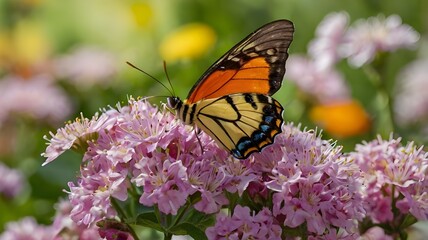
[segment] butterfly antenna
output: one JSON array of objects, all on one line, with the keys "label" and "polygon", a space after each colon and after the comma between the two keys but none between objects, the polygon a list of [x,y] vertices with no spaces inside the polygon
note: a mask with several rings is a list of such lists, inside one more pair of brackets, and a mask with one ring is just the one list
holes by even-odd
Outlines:
[{"label": "butterfly antenna", "polygon": [[157,96],[158,95],[154,96],[151,96],[139,97],[138,100],[148,100],[154,98],[166,98],[171,96],[161,96],[163,95]]},{"label": "butterfly antenna", "polygon": [[175,93],[174,89],[171,82],[168,74],[166,65],[166,61],[163,61],[163,65],[165,74],[167,78],[168,82],[173,94],[173,96],[176,96]]},{"label": "butterfly antenna", "polygon": [[[168,92],[174,96],[176,95],[174,93],[173,90],[172,91],[164,84],[159,80],[150,74],[139,68],[131,63],[127,61],[126,63],[130,66],[146,75],[160,84],[166,89],[167,89]],[[168,77],[168,81],[171,86],[170,80],[169,82],[169,78]]]}]

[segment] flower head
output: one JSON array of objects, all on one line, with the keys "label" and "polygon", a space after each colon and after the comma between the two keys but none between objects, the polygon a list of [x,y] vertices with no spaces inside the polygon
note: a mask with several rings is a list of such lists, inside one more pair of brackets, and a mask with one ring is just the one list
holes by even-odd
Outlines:
[{"label": "flower head", "polygon": [[318,26],[316,30],[316,35],[315,39],[310,42],[308,52],[318,66],[322,69],[330,67],[338,61],[341,57],[339,53],[339,47],[343,42],[345,34],[347,29],[349,18],[348,14],[345,12],[336,12],[330,14],[326,16]]},{"label": "flower head", "polygon": [[322,235],[330,229],[343,229],[350,234],[356,232],[355,219],[361,219],[364,215],[361,196],[359,192],[360,184],[358,180],[358,168],[347,159],[341,157],[340,147],[336,147],[329,142],[321,139],[313,132],[303,132],[290,126],[284,127],[284,134],[279,135],[273,145],[278,145],[282,147],[283,156],[272,170],[271,181],[266,182],[266,186],[273,191],[273,207],[272,214],[278,219],[282,219],[281,224],[293,228],[305,224],[309,233],[314,236]]},{"label": "flower head", "polygon": [[368,230],[362,235],[357,239],[362,240],[369,240],[373,239],[380,240],[393,240],[393,237],[386,234],[385,233],[384,229],[380,227],[373,227]]},{"label": "flower head", "polygon": [[99,240],[98,227],[94,226],[88,227],[84,225],[79,225],[74,222],[70,217],[70,213],[73,207],[69,201],[64,200],[60,200],[55,206],[56,213],[54,219],[52,226],[51,226],[55,236],[54,240],[70,239]]},{"label": "flower head", "polygon": [[185,25],[173,32],[164,39],[161,44],[159,48],[161,54],[163,58],[167,61],[174,61],[182,59],[187,59],[196,58],[207,52],[213,45],[216,39],[216,35],[213,29],[205,24],[197,23],[193,23],[191,24]]},{"label": "flower head", "polygon": [[324,103],[328,103],[346,100],[350,98],[349,89],[340,73],[331,68],[322,68],[317,65],[315,61],[305,57],[297,55],[292,55],[288,61],[287,68],[287,77],[297,85],[300,90],[316,99],[319,102]]},{"label": "flower head", "polygon": [[18,170],[11,169],[6,166],[0,162],[0,195],[2,195],[8,198],[13,198],[19,194],[20,194],[23,189],[24,185],[24,177],[22,173]]},{"label": "flower head", "polygon": [[51,52],[51,48],[52,44],[49,40],[44,27],[40,22],[24,18],[20,18],[14,23],[14,27],[8,32],[3,31],[7,28],[3,28],[1,35],[0,54],[2,57],[0,60],[0,64],[3,68],[4,66],[9,67],[10,64],[15,64],[14,67],[18,67],[24,74],[30,69],[36,66],[39,66],[47,60]]},{"label": "flower head", "polygon": [[[111,124],[100,123],[97,129],[97,137],[88,143],[81,169],[81,175],[76,183],[69,183],[69,198],[73,206],[70,215],[75,222],[90,227],[96,222],[116,217],[117,213],[110,204],[112,198],[123,201],[128,198],[127,188],[131,184],[141,188],[140,203],[146,206],[156,206],[162,214],[178,214],[183,206],[189,203],[188,199],[198,199],[191,204],[194,209],[207,214],[218,213],[223,206],[229,203],[228,193],[247,197],[251,195],[257,198],[261,208],[253,215],[248,208],[237,208],[231,218],[218,216],[218,224],[206,234],[219,229],[227,234],[228,231],[239,237],[256,236],[278,239],[281,235],[280,225],[292,228],[304,223],[311,235],[322,234],[333,234],[334,230],[341,229],[351,235],[355,229],[355,219],[361,219],[363,214],[359,186],[356,176],[358,172],[354,165],[345,159],[340,157],[341,149],[320,138],[313,131],[303,131],[291,125],[283,126],[283,132],[276,137],[275,143],[265,148],[262,152],[253,154],[250,159],[243,161],[235,160],[206,134],[184,125],[169,112],[157,108],[142,100],[138,101],[131,99],[128,106],[120,107],[109,114],[115,117]],[[273,205],[270,210],[263,205],[263,199],[273,198]],[[261,189],[261,193],[255,193],[255,189]],[[57,144],[51,141],[51,145]]]},{"label": "flower head", "polygon": [[428,70],[426,66],[428,65],[428,59],[420,59],[410,64],[403,69],[397,79],[398,83],[396,88],[397,90],[397,94],[394,107],[397,120],[401,125],[408,125],[418,123],[422,124],[428,120],[428,95],[424,91],[428,86]]},{"label": "flower head", "polygon": [[100,131],[108,130],[113,124],[116,120],[113,116],[108,113],[105,113],[100,116],[99,117],[97,113],[91,120],[83,117],[83,114],[81,114],[81,118],[77,118],[75,121],[68,124],[63,128],[58,129],[56,134],[51,133],[50,131],[51,139],[46,136],[43,138],[49,142],[45,152],[40,155],[47,158],[43,165],[45,165],[55,159],[67,150],[73,147],[77,149],[84,148],[79,150],[86,151],[87,143],[88,141],[96,139]]},{"label": "flower head", "polygon": [[[404,146],[400,143],[401,139],[394,139],[392,137],[388,140],[384,140],[379,137],[375,140],[358,145],[355,152],[350,155],[355,161],[363,172],[366,187],[365,194],[366,209],[373,222],[385,222],[392,221],[398,217],[394,215],[393,209],[399,209],[402,216],[408,213],[421,220],[428,220],[428,197],[427,193],[428,187],[426,177],[428,169],[428,154],[421,147],[417,147],[411,142]],[[396,205],[392,204],[396,201]]]},{"label": "flower head", "polygon": [[94,85],[103,83],[103,85],[107,82],[112,80],[117,70],[116,63],[113,56],[109,53],[100,49],[89,47],[81,47],[74,50],[69,54],[59,58],[54,61],[54,69],[56,76],[69,80],[78,87],[84,88],[88,88]]},{"label": "flower head", "polygon": [[[218,147],[208,135],[200,133],[198,139],[194,130],[184,125],[170,113],[159,109],[142,100],[138,101],[131,99],[128,106],[123,107],[119,106],[117,110],[112,109],[91,120],[83,118],[59,130],[52,138],[44,155],[47,159],[46,163],[52,160],[78,142],[85,141],[86,145],[84,158],[84,163],[81,168],[81,175],[76,183],[69,183],[69,197],[74,207],[71,212],[71,218],[78,223],[89,226],[95,222],[107,218],[114,217],[116,213],[110,204],[110,197],[123,201],[127,199],[127,186],[132,183],[143,189],[140,199],[140,203],[149,206],[156,205],[161,212],[167,214],[177,214],[178,210],[185,204],[188,197],[198,191],[201,196],[201,201],[196,203],[195,208],[202,212],[211,213],[217,212],[227,201],[223,191],[226,187],[238,189],[240,180],[230,181],[231,177],[225,173],[232,171],[224,169],[221,159],[226,159],[228,155],[225,150]],[[205,147],[202,153],[201,144]],[[91,140],[87,141],[89,135]]]},{"label": "flower head", "polygon": [[26,217],[17,222],[11,222],[7,223],[5,227],[5,231],[0,235],[0,240],[12,240],[10,239],[19,240],[37,240],[54,239],[54,232],[52,227],[47,226],[39,225],[34,218],[30,217]]},{"label": "flower head", "polygon": [[362,134],[366,132],[370,129],[371,122],[369,116],[363,108],[359,103],[353,100],[339,102],[328,104],[321,104],[313,106],[310,110],[309,115],[312,121],[323,128],[327,132],[337,137],[349,137],[358,135]]},{"label": "flower head", "polygon": [[20,116],[29,117],[36,120],[45,121],[52,124],[63,120],[71,113],[71,103],[62,90],[54,85],[52,79],[44,74],[27,79],[17,76],[8,76],[0,81],[0,126],[12,116]]},{"label": "flower head", "polygon": [[409,48],[414,47],[419,38],[419,34],[411,27],[405,24],[402,24],[401,18],[397,15],[391,15],[386,18],[381,15],[375,17],[371,17],[366,20],[360,20],[356,22],[348,30],[345,37],[344,43],[341,49],[343,57],[347,57],[351,65],[358,67],[370,62],[373,60],[377,53],[382,52],[392,52],[401,48]]},{"label": "flower head", "polygon": [[256,214],[251,212],[249,208],[237,205],[232,216],[229,217],[220,212],[217,216],[217,220],[215,226],[206,229],[206,234],[209,239],[270,239],[281,239],[281,227],[276,223],[273,220],[271,211],[265,208]]}]

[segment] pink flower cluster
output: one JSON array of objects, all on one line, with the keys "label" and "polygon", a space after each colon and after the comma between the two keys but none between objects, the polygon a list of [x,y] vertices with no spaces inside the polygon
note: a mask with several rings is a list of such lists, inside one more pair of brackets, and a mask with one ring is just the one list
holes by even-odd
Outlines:
[{"label": "pink flower cluster", "polygon": [[24,176],[22,172],[18,170],[9,168],[7,166],[0,162],[0,196],[1,196],[12,199],[21,193],[24,187]]},{"label": "pink flower cluster", "polygon": [[356,146],[356,151],[350,154],[363,172],[364,182],[365,187],[364,194],[365,209],[367,210],[367,216],[375,223],[393,223],[397,224],[406,214],[410,214],[419,220],[428,220],[428,153],[423,151],[422,147],[417,147],[411,142],[404,146],[401,143],[401,138],[393,139],[392,137],[388,140],[384,140],[379,137],[375,140],[361,144]]},{"label": "pink flower cluster", "polygon": [[302,92],[311,97],[315,98],[316,102],[325,104],[339,102],[349,100],[351,97],[349,88],[342,74],[332,67],[321,68],[317,62],[305,56],[296,54],[290,56],[287,65],[287,77],[294,83],[295,83]]},{"label": "pink flower cluster", "polygon": [[100,240],[98,233],[99,229],[96,227],[79,226],[70,219],[70,212],[72,208],[69,201],[60,200],[56,205],[56,214],[52,225],[39,225],[33,217],[27,217],[15,222],[9,222],[5,227],[5,231],[0,236],[0,240],[65,240],[69,239],[92,240]]},{"label": "pink flower cluster", "polygon": [[356,67],[360,67],[365,64],[370,63],[375,58],[376,54],[383,52],[392,52],[398,49],[414,47],[419,39],[419,34],[411,27],[402,23],[401,18],[397,15],[392,15],[385,18],[383,15],[358,20],[352,25],[348,27],[348,16],[346,12],[340,12],[328,14],[319,25],[316,31],[316,38],[310,43],[309,52],[312,58],[322,66],[330,66],[343,58],[347,58],[350,64]]},{"label": "pink flower cluster", "polygon": [[50,226],[39,225],[33,217],[26,217],[17,222],[11,222],[7,223],[5,227],[5,231],[0,235],[0,240],[22,240],[26,239],[31,240],[37,240],[54,239],[54,232],[52,231]]},{"label": "pink flower cluster", "polygon": [[76,86],[77,88],[86,89],[96,85],[102,86],[111,81],[116,74],[118,65],[113,54],[110,53],[98,48],[89,46],[82,46],[75,49],[67,55],[61,56],[53,61],[53,68],[55,76],[62,79],[66,79]]},{"label": "pink flower cluster", "polygon": [[[169,112],[164,110],[160,111],[143,100],[137,101],[131,99],[128,106],[112,109],[90,120],[83,118],[60,129],[54,134],[46,151],[43,155],[48,158],[46,163],[52,161],[64,151],[73,147],[87,147],[77,183],[70,183],[69,198],[73,207],[70,216],[77,224],[90,226],[101,220],[116,217],[116,212],[110,203],[111,197],[123,201],[127,199],[130,185],[134,185],[143,189],[138,202],[146,206],[157,206],[161,213],[176,215],[183,206],[188,203],[188,198],[196,194],[201,197],[192,207],[201,212],[208,214],[218,213],[222,207],[230,203],[226,193],[237,193],[240,197],[247,193],[255,202],[266,204],[267,199],[273,198],[271,209],[260,209],[248,220],[260,226],[259,234],[275,229],[275,236],[280,235],[280,226],[296,228],[303,224],[307,226],[306,230],[310,236],[324,235],[337,236],[337,229],[342,229],[348,234],[353,234],[356,230],[356,219],[361,219],[363,212],[358,179],[358,168],[340,156],[341,149],[319,138],[314,132],[301,130],[291,125],[285,125],[282,133],[276,139],[275,143],[245,161],[240,161],[231,157],[227,152],[217,146],[209,136],[204,133],[183,124]],[[220,222],[214,227],[228,229],[240,235],[243,228],[228,228]],[[245,214],[250,215],[249,210],[237,208],[236,214]],[[225,224],[231,220],[218,216]],[[88,140],[88,135],[93,137],[86,145],[81,143]],[[267,216],[271,216],[270,222],[266,222]]]},{"label": "pink flower cluster", "polygon": [[[296,229],[303,224],[307,227],[307,235],[315,237],[323,236],[327,238],[351,237],[357,230],[356,220],[360,220],[364,217],[365,212],[362,206],[361,187],[359,180],[359,171],[355,164],[342,156],[341,149],[330,142],[321,139],[313,132],[303,132],[295,128],[285,128],[283,133],[276,140],[274,146],[261,154],[267,159],[272,159],[274,165],[270,175],[271,180],[266,182],[267,188],[273,191],[273,214],[277,219],[281,219],[281,225]],[[272,153],[282,156],[274,160],[268,156]],[[346,232],[337,232],[338,228]]]},{"label": "pink flower cluster", "polygon": [[[72,219],[80,224],[89,225],[104,218],[110,218],[115,216],[115,212],[110,203],[110,196],[123,201],[127,199],[127,186],[131,183],[144,188],[139,202],[149,207],[156,204],[161,212],[168,214],[177,214],[178,209],[186,203],[187,197],[196,192],[200,192],[202,200],[193,207],[205,213],[217,212],[227,201],[223,192],[224,187],[234,188],[228,185],[230,178],[221,163],[227,158],[227,153],[217,147],[209,137],[203,133],[199,134],[200,144],[196,137],[196,131],[189,127],[183,125],[170,113],[165,111],[161,112],[156,108],[144,101],[138,101],[130,100],[130,105],[116,110],[110,110],[90,120],[83,118],[61,129],[50,139],[50,143],[43,156],[47,157],[45,164],[53,160],[66,150],[78,146],[89,146],[84,157],[84,164],[81,169],[81,175],[77,182],[68,184],[70,188],[69,197],[74,207],[71,213]],[[89,141],[86,145],[81,143],[87,141],[91,137],[97,141]],[[203,153],[200,145],[204,146]]]},{"label": "pink flower cluster", "polygon": [[59,88],[53,84],[53,79],[46,75],[41,75],[35,76],[30,79],[25,79],[19,76],[14,76],[7,76],[0,80],[0,126],[6,121],[15,115],[27,117],[37,120],[44,120],[50,123],[57,123],[62,121],[70,114],[72,109],[70,100],[65,95],[62,89]]},{"label": "pink flower cluster", "polygon": [[287,67],[287,77],[297,85],[303,92],[315,97],[318,102],[324,103],[336,102],[342,100],[346,100],[350,98],[350,92],[343,77],[333,66],[342,59],[347,59],[350,65],[356,67],[360,67],[373,61],[378,54],[384,52],[392,52],[398,49],[405,48],[411,48],[415,46],[419,38],[419,34],[412,28],[406,24],[402,24],[400,16],[392,15],[386,18],[381,15],[369,18],[367,20],[361,19],[349,27],[349,18],[347,13],[343,12],[336,12],[326,16],[316,29],[316,36],[309,44],[308,52],[309,56],[291,55]]},{"label": "pink flower cluster", "polygon": [[417,60],[404,67],[397,78],[396,90],[397,94],[394,102],[394,106],[397,122],[403,126],[409,126],[419,124],[424,128],[425,133],[428,133],[428,126],[426,123],[428,120],[428,94],[424,93],[428,86],[428,64],[428,60],[426,57]]},{"label": "pink flower cluster", "polygon": [[386,17],[380,15],[376,17],[371,17],[366,20],[358,20],[346,32],[343,39],[343,46],[341,46],[342,54],[344,57],[348,58],[349,63],[354,66],[359,67],[373,60],[377,53],[384,52],[392,52],[398,49],[405,48],[410,48],[414,47],[419,39],[419,35],[411,26],[402,23],[401,17],[397,15],[393,15]]},{"label": "pink flower cluster", "polygon": [[222,213],[217,215],[215,226],[207,228],[206,234],[209,239],[229,239],[233,240],[244,239],[266,239],[268,240],[281,239],[282,228],[276,223],[274,223],[274,219],[270,209],[264,208],[256,214],[250,214],[250,208],[237,205],[234,209],[233,215],[229,217]]}]

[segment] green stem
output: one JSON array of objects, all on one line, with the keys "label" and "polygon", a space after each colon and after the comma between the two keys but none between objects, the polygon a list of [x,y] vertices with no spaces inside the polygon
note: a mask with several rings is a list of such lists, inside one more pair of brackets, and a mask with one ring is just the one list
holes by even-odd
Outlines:
[{"label": "green stem", "polygon": [[188,204],[186,204],[186,205],[177,215],[174,219],[172,225],[169,227],[172,227],[176,225],[176,224],[180,222],[180,221],[187,211],[191,205],[190,203]]},{"label": "green stem", "polygon": [[363,67],[364,71],[370,80],[377,90],[377,95],[375,101],[375,109],[377,113],[377,133],[381,134],[384,137],[389,137],[390,133],[395,131],[395,127],[396,125],[394,116],[393,101],[393,97],[389,92],[387,86],[387,78],[385,68],[385,60],[386,56],[383,56],[383,58],[377,59],[377,62],[371,65],[367,65]]},{"label": "green stem", "polygon": [[193,205],[201,199],[199,197],[192,200],[188,201],[186,205],[180,209],[179,213],[177,214],[172,223],[171,226],[167,226],[170,227],[172,227],[178,224],[184,216],[188,213],[191,206],[195,206]]},{"label": "green stem", "polygon": [[132,227],[128,224],[126,224],[128,228],[128,231],[132,236],[134,240],[139,240],[139,237],[138,236]]},{"label": "green stem", "polygon": [[118,215],[122,222],[123,221],[127,219],[127,217],[125,211],[121,208],[119,203],[116,201],[118,200],[112,197],[110,197],[110,200],[111,204],[114,208],[118,214]]},{"label": "green stem", "polygon": [[139,238],[138,236],[132,227],[127,223],[126,223],[127,218],[126,214],[122,208],[121,209],[120,205],[115,198],[111,197],[110,200],[111,204],[114,208],[118,214],[119,217],[122,222],[126,224],[127,228],[127,232],[129,232],[135,240],[139,240]]},{"label": "green stem", "polygon": [[171,240],[173,235],[169,233],[165,232],[164,235],[164,240]]},{"label": "green stem", "polygon": [[165,222],[163,216],[160,212],[157,206],[155,206],[154,209],[154,213],[156,217],[158,222],[162,227],[163,228],[165,228]]}]

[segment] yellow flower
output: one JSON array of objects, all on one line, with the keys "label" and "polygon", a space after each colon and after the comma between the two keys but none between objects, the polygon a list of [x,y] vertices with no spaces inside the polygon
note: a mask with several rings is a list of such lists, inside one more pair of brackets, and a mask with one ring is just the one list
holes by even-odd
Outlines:
[{"label": "yellow flower", "polygon": [[3,66],[7,60],[11,57],[13,50],[11,49],[12,47],[12,45],[10,37],[6,32],[0,32],[0,66]]},{"label": "yellow flower", "polygon": [[26,67],[39,64],[47,59],[49,52],[49,45],[48,40],[41,27],[35,23],[28,21],[21,21],[9,32],[0,33],[0,54],[1,58],[0,65],[14,65],[20,67]]},{"label": "yellow flower", "polygon": [[327,132],[337,137],[349,137],[359,135],[364,133],[368,131],[370,127],[370,119],[368,115],[360,104],[355,101],[352,100],[343,102],[321,105],[317,105],[311,108],[309,115],[312,121],[319,125]]},{"label": "yellow flower", "polygon": [[185,25],[173,32],[164,39],[160,46],[160,53],[164,60],[169,62],[174,61],[181,59],[187,59],[196,58],[201,56],[207,52],[214,44],[216,40],[216,35],[213,29],[207,25],[199,23],[193,23]]},{"label": "yellow flower", "polygon": [[15,49],[24,62],[29,63],[40,63],[38,62],[43,61],[47,58],[49,51],[49,44],[46,36],[39,25],[29,22],[21,22],[15,30],[14,35],[14,39]]},{"label": "yellow flower", "polygon": [[152,20],[153,18],[153,10],[152,6],[148,3],[140,2],[142,3],[133,3],[131,6],[131,11],[135,21],[138,26],[147,27]]}]

